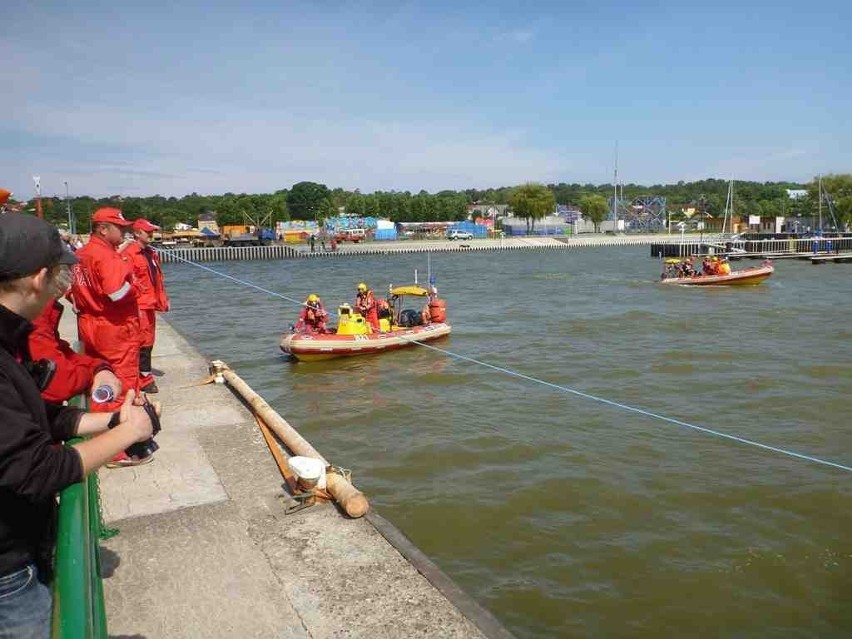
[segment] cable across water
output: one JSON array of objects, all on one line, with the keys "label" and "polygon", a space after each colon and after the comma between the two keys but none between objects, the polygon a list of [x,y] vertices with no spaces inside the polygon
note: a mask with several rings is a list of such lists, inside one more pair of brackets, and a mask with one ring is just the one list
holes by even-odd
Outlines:
[{"label": "cable across water", "polygon": [[[650,411],[611,400],[565,386],[550,382],[499,366],[412,339],[415,344],[455,359],[472,363],[504,374],[589,400],[696,431],[794,458],[846,471],[852,472],[852,467],[838,463],[759,442],[735,435],[700,426]],[[167,252],[176,259],[248,287],[301,306],[305,306],[303,302],[279,293],[264,288],[257,285],[184,258],[171,251],[161,251]]]}]

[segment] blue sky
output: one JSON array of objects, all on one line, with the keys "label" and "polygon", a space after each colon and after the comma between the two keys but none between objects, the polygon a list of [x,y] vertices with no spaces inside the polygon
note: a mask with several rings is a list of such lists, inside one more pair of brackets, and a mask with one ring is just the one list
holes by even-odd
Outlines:
[{"label": "blue sky", "polygon": [[531,182],[610,182],[617,139],[621,180],[648,185],[706,178],[807,181],[818,173],[849,172],[852,143],[852,3],[686,2],[428,2],[158,2],[40,2],[6,0],[0,44],[0,79],[5,90],[0,121],[0,184],[27,198],[33,193],[32,175],[40,175],[43,194],[63,194],[66,179],[73,195],[138,195],[275,191],[305,179],[360,191],[482,188]]}]

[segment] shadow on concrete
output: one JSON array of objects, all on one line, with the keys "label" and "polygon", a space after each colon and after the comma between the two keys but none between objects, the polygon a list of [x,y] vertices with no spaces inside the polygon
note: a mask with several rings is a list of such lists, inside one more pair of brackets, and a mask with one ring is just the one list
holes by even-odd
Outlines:
[{"label": "shadow on concrete", "polygon": [[119,554],[100,544],[99,549],[100,554],[101,578],[106,579],[111,578],[121,562]]}]

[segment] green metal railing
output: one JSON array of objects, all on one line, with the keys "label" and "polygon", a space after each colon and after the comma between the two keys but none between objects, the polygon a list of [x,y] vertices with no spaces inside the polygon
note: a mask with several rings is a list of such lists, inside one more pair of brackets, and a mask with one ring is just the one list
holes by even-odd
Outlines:
[{"label": "green metal railing", "polygon": [[[104,528],[102,520],[97,472],[93,472],[81,482],[67,487],[60,493],[53,597],[52,637],[56,639],[104,639],[108,638],[102,581],[99,542],[116,534],[117,530]],[[76,398],[71,404],[85,406],[83,398]],[[83,440],[77,439],[68,443],[73,444]]]}]

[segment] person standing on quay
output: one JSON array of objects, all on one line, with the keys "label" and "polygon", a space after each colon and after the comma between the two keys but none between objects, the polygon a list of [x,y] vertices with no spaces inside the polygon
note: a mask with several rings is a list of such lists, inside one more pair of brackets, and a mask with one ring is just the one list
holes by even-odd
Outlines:
[{"label": "person standing on quay", "polygon": [[[113,208],[100,208],[92,215],[92,233],[89,242],[75,254],[80,260],[74,272],[70,296],[78,315],[78,334],[86,353],[108,362],[121,383],[122,394],[139,389],[139,315],[136,292],[129,263],[117,250],[123,239],[124,231],[131,223],[124,218],[120,210]],[[119,395],[111,401],[93,405],[93,411],[114,411],[123,403],[123,396]],[[124,456],[121,465],[133,465]]]},{"label": "person standing on quay", "polygon": [[153,232],[160,228],[143,218],[134,221],[132,225],[135,241],[126,246],[122,252],[129,260],[137,292],[137,301],[139,309],[140,341],[139,371],[141,390],[147,393],[158,393],[158,388],[152,374],[152,355],[156,334],[156,312],[169,312],[170,306],[166,291],[158,254],[150,244],[153,238]]},{"label": "person standing on quay", "polygon": [[[79,481],[125,449],[152,436],[152,424],[144,408],[134,405],[135,393],[130,391],[120,413],[85,413],[81,409],[45,404],[39,393],[48,385],[55,369],[45,360],[31,361],[28,343],[32,320],[65,289],[76,257],[65,249],[55,227],[31,215],[0,215],[0,598],[0,638],[50,638],[52,603],[50,587],[56,532],[57,492]],[[70,438],[99,433],[103,434],[71,446],[62,445]]]}]

